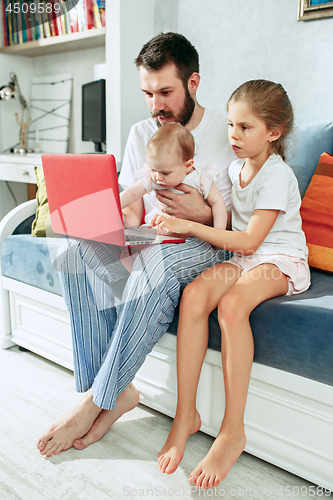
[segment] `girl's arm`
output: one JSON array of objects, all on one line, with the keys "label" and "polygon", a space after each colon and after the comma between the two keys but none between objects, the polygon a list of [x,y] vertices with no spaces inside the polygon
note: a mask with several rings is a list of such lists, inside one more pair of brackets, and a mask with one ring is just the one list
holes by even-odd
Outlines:
[{"label": "girl's arm", "polygon": [[158,223],[160,227],[165,228],[175,233],[187,236],[197,237],[209,243],[213,246],[223,248],[230,251],[245,255],[252,255],[260,246],[272,228],[279,214],[279,210],[255,210],[248,224],[246,231],[242,232],[234,231],[220,230],[190,221],[168,217],[160,216]]},{"label": "girl's arm", "polygon": [[214,228],[225,230],[227,226],[227,209],[219,190],[214,181],[213,181],[207,200],[208,204],[212,207],[213,224]]}]

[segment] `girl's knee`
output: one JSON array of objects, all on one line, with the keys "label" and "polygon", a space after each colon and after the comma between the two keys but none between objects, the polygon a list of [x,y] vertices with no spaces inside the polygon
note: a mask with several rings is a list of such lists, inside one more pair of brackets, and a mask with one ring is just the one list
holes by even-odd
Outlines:
[{"label": "girl's knee", "polygon": [[221,299],[218,306],[218,317],[220,325],[230,325],[241,322],[249,316],[246,310],[245,304],[242,304],[241,298],[234,294],[230,294],[226,293]]},{"label": "girl's knee", "polygon": [[208,313],[208,306],[209,298],[207,294],[203,290],[198,280],[193,280],[190,284],[186,286],[183,292],[181,302],[181,308],[184,309],[191,310],[192,314],[196,316],[199,315],[206,314],[208,315],[210,311]]}]

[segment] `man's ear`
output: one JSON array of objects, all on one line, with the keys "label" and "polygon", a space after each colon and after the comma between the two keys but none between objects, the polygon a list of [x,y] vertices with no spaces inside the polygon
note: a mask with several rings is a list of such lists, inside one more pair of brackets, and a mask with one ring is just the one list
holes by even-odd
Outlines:
[{"label": "man's ear", "polygon": [[194,159],[192,159],[188,160],[185,164],[185,169],[187,174],[191,172],[192,168],[193,170]]},{"label": "man's ear", "polygon": [[193,95],[195,94],[198,88],[200,80],[200,76],[198,73],[194,72],[190,77],[188,81],[188,89],[190,94]]},{"label": "man's ear", "polygon": [[269,141],[272,142],[278,140],[282,134],[282,129],[278,128],[275,128],[270,131]]}]

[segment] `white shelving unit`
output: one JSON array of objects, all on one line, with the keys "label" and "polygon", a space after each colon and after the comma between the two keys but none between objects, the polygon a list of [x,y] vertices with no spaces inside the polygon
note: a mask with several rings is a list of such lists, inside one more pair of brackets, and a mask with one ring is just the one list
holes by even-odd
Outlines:
[{"label": "white shelving unit", "polygon": [[99,47],[105,45],[105,40],[106,28],[103,27],[98,29],[96,28],[84,31],[47,38],[1,48],[0,53],[30,57],[46,55],[51,55],[57,53]]}]

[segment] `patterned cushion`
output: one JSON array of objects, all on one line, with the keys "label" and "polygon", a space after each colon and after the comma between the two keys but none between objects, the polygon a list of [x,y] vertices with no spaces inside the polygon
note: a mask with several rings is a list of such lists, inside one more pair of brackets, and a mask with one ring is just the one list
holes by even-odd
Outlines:
[{"label": "patterned cushion", "polygon": [[322,270],[333,272],[333,205],[332,201],[333,191],[333,156],[327,153],[321,155],[318,165],[303,199],[301,209],[301,214],[303,222],[303,229],[305,233],[309,252],[309,265]]},{"label": "patterned cushion", "polygon": [[31,231],[32,236],[44,237],[49,236],[53,236],[55,233],[52,231],[50,219],[50,215],[45,183],[43,169],[40,167],[35,167],[35,173],[37,180],[37,192],[36,196],[37,204],[37,209],[35,218],[32,224]]}]

